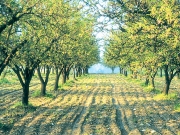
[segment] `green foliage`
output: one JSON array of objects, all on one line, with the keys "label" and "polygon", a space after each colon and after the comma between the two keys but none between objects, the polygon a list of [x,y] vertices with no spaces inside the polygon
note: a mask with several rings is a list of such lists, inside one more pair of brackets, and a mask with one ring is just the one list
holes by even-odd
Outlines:
[{"label": "green foliage", "polygon": [[17,111],[28,112],[34,112],[35,111],[37,107],[33,106],[30,102],[28,105],[23,105],[22,102],[18,102],[16,103],[10,108],[14,109],[10,112],[12,113],[16,113]]},{"label": "green foliage", "polygon": [[166,95],[162,93],[163,94],[158,94],[155,96],[154,97],[155,100],[177,100],[178,97],[176,93],[171,93],[167,95]]},{"label": "green foliage", "polygon": [[10,84],[12,83],[8,80],[9,79],[4,78],[0,79],[0,85],[3,84]]},{"label": "green foliage", "polygon": [[69,88],[74,86],[75,83],[74,80],[68,80],[65,84],[59,85],[59,88],[62,92],[64,90],[68,90]]},{"label": "green foliage", "polygon": [[[33,94],[32,92],[32,97],[36,97],[34,98],[38,97],[42,97],[41,92],[40,90],[35,90]],[[49,93],[47,92],[44,97],[49,98],[55,98],[55,96],[51,93]]]},{"label": "green foliage", "polygon": [[0,120],[0,130],[4,131],[5,132],[11,129],[12,128],[12,124],[8,124],[8,125],[3,123],[2,124]]},{"label": "green foliage", "polygon": [[41,97],[41,91],[40,90],[36,90],[32,93],[32,97]]},{"label": "green foliage", "polygon": [[174,107],[174,108],[176,112],[180,112],[180,102],[179,104],[175,104]]},{"label": "green foliage", "polygon": [[45,97],[50,98],[56,98],[54,97],[56,96],[51,93],[46,93]]},{"label": "green foliage", "polygon": [[68,81],[63,85],[65,86],[73,87],[71,86],[73,86],[75,82],[72,80]]},{"label": "green foliage", "polygon": [[152,92],[158,94],[162,93],[161,92],[160,90],[153,88],[153,86],[149,85],[150,86],[145,86],[144,89],[145,92]]}]

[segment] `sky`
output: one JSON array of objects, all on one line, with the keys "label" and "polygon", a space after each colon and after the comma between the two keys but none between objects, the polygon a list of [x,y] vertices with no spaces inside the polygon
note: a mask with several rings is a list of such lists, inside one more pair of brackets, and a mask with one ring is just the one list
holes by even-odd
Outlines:
[{"label": "sky", "polygon": [[[97,64],[96,64],[90,67],[88,71],[90,72],[88,73],[112,73],[112,70],[111,69],[106,67],[99,63]],[[115,68],[114,73],[119,73],[119,68],[117,68],[119,67]]]},{"label": "sky", "polygon": [[[114,25],[112,25],[112,21],[108,20],[110,19],[104,16],[99,16],[97,20],[97,23],[95,27],[94,28],[94,34],[98,42],[98,44],[100,51],[100,56],[101,60],[103,58],[103,54],[105,50],[105,45],[107,42],[107,38],[108,38],[110,33],[109,31],[115,27],[118,27]],[[89,68],[89,73],[112,73],[112,70],[111,69],[106,67],[99,63],[94,65]],[[101,14],[104,9],[104,7],[107,7],[108,3],[107,1],[102,0],[98,0],[97,4],[94,0],[96,7],[95,5],[96,9],[92,8],[92,12],[96,12],[96,10],[100,10],[99,11]],[[119,70],[117,67],[115,70],[115,73],[118,73],[119,71]],[[85,6],[84,9],[89,8],[88,6]]]}]

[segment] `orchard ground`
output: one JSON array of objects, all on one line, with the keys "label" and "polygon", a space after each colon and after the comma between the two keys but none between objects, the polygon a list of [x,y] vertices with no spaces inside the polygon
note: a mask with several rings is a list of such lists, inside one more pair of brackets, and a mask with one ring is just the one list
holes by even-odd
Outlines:
[{"label": "orchard ground", "polygon": [[[117,74],[92,74],[84,77],[78,78],[78,81],[71,81],[66,85],[59,88],[59,91],[55,92],[52,91],[54,82],[54,78],[51,74],[47,89],[48,95],[45,97],[38,97],[37,94],[40,89],[40,84],[36,76],[32,79],[30,90],[30,97],[29,101],[31,105],[25,108],[20,105],[18,105],[21,100],[22,90],[18,81],[15,77],[8,78],[5,83],[0,83],[0,134],[5,135],[129,135],[127,134],[134,135],[180,135],[180,113],[178,109],[180,101],[180,80],[174,79],[171,86],[170,94],[174,93],[177,95],[167,100],[158,100],[156,92],[145,92],[144,87],[140,86],[137,81],[133,81]],[[164,78],[157,77],[156,81],[157,89],[162,90],[164,86]]]}]

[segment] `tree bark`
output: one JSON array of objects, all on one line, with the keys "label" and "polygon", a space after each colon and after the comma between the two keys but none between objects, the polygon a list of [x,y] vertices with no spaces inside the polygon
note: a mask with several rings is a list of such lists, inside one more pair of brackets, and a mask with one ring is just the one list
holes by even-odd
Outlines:
[{"label": "tree bark", "polygon": [[128,73],[127,75],[127,70],[124,70],[124,74],[127,78]]},{"label": "tree bark", "polygon": [[121,67],[119,65],[119,72],[121,75]]},{"label": "tree bark", "polygon": [[116,68],[112,67],[111,66],[112,74],[114,74],[114,69]]},{"label": "tree bark", "polygon": [[76,80],[76,70],[73,66],[73,79]]},{"label": "tree bark", "polygon": [[173,77],[172,73],[168,73],[168,65],[165,65],[164,69],[165,77],[165,85],[164,94],[167,95],[168,95],[171,82],[171,81]]},{"label": "tree bark", "polygon": [[66,75],[67,71],[67,66],[65,65],[63,66],[62,75],[62,84],[65,84],[66,82],[67,77],[66,79],[67,75],[67,73]]},{"label": "tree bark", "polygon": [[82,71],[81,67],[78,67],[78,76],[81,77],[82,75]]},{"label": "tree bark", "polygon": [[77,69],[76,67],[76,77],[79,77],[78,67]]},{"label": "tree bark", "polygon": [[28,105],[29,93],[29,86],[30,80],[28,80],[24,83],[23,88],[22,100],[22,104],[27,106]]},{"label": "tree bark", "polygon": [[154,89],[155,89],[155,84],[154,79],[156,78],[152,77],[151,78],[151,84]]},{"label": "tree bark", "polygon": [[162,77],[162,71],[163,71],[161,67],[160,69],[160,77]]},{"label": "tree bark", "polygon": [[149,77],[147,75],[145,82],[145,86],[148,86],[149,82]]},{"label": "tree bark", "polygon": [[25,67],[25,69],[23,73],[22,74],[22,76],[20,72],[22,72],[17,65],[16,64],[14,69],[13,67],[13,70],[16,74],[17,75],[21,85],[23,89],[22,100],[22,104],[27,106],[28,105],[29,93],[29,88],[30,82],[32,78],[34,70],[34,68],[30,69],[27,67]]},{"label": "tree bark", "polygon": [[88,74],[89,74],[88,67],[87,65],[85,68],[85,73]]},{"label": "tree bark", "polygon": [[54,91],[57,91],[58,90],[59,80],[62,70],[62,69],[59,71],[58,67],[55,67],[55,71],[56,75],[54,86]]},{"label": "tree bark", "polygon": [[49,66],[46,66],[46,74],[45,81],[43,78],[40,71],[40,67],[37,68],[38,75],[41,83],[41,96],[45,96],[46,94],[46,87],[47,85],[50,72],[50,70]]},{"label": "tree bark", "polygon": [[47,67],[43,66],[43,73],[46,74],[46,68]]},{"label": "tree bark", "polygon": [[165,74],[165,85],[164,94],[167,95],[168,95],[171,81],[170,82],[168,70],[168,66],[165,66],[164,70]]},{"label": "tree bark", "polygon": [[155,80],[154,82],[155,78],[156,74],[157,74],[157,70],[152,73],[151,74],[151,84],[154,89],[155,89]]}]

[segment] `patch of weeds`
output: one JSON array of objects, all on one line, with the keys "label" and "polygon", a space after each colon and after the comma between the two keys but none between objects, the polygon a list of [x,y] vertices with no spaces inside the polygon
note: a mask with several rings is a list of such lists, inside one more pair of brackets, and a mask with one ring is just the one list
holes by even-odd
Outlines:
[{"label": "patch of weeds", "polygon": [[38,78],[38,75],[34,74],[33,76],[34,78]]},{"label": "patch of weeds", "polygon": [[1,122],[0,123],[0,130],[5,131],[3,132],[9,131],[12,127],[11,123],[10,125],[9,123],[8,125]]},{"label": "patch of weeds", "polygon": [[162,92],[159,90],[154,88],[154,87],[150,85],[144,88],[145,93],[146,92],[152,92],[156,94],[160,94]]},{"label": "patch of weeds", "polygon": [[46,93],[45,97],[50,98],[56,98],[54,97],[56,96],[51,93]]},{"label": "patch of weeds", "polygon": [[154,97],[155,100],[177,100],[178,97],[176,93],[171,93],[167,95],[166,96],[163,92],[162,94],[158,94],[155,96]]},{"label": "patch of weeds", "polygon": [[36,110],[36,107],[34,106],[30,103],[27,105],[23,105],[22,102],[18,102],[16,103],[11,107],[14,109],[18,111],[23,110],[30,112],[32,112]]},{"label": "patch of weeds", "polygon": [[[32,97],[42,97],[41,93],[41,91],[39,90],[35,90],[35,91],[32,95]],[[44,97],[43,95],[43,97],[51,98],[55,98],[55,96],[51,93],[46,93]]]},{"label": "patch of weeds", "polygon": [[11,84],[11,83],[8,79],[4,78],[3,78],[1,79],[0,80],[0,84]]},{"label": "patch of weeds", "polygon": [[144,87],[148,87],[147,86],[144,82],[139,84],[141,85],[140,86]]},{"label": "patch of weeds", "polygon": [[83,74],[85,75],[81,75],[80,77],[77,78],[82,79],[86,78],[90,75],[87,74]]},{"label": "patch of weeds", "polygon": [[64,85],[59,85],[58,88],[60,91],[65,91],[66,90]]},{"label": "patch of weeds", "polygon": [[72,80],[68,81],[63,85],[66,86],[72,87],[75,82]]},{"label": "patch of weeds", "polygon": [[66,90],[70,87],[74,87],[73,86],[75,82],[74,80],[70,80],[68,81],[64,84],[58,86],[58,89],[62,90],[60,91],[65,91]]},{"label": "patch of weeds", "polygon": [[33,94],[32,92],[32,97],[40,97],[41,95],[41,91],[39,90],[35,90]]},{"label": "patch of weeds", "polygon": [[180,102],[179,104],[175,104],[174,106],[174,110],[177,112],[180,112]]}]

